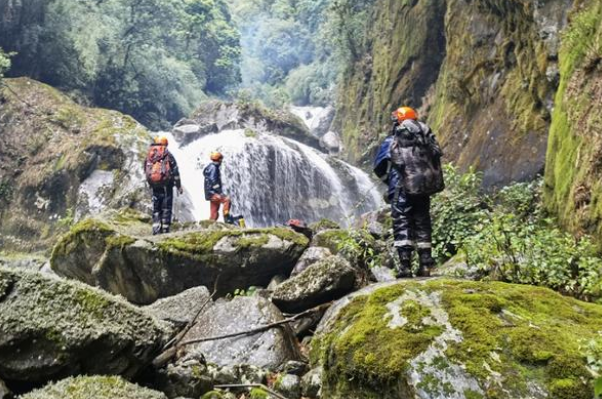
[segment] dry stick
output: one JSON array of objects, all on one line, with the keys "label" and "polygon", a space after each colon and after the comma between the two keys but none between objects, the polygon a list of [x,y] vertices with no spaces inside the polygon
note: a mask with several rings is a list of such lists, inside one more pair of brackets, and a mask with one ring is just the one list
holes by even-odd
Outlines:
[{"label": "dry stick", "polygon": [[272,390],[263,384],[227,384],[223,385],[215,385],[214,387],[218,389],[224,389],[247,388],[259,388],[265,391],[269,394],[273,396],[278,399],[287,399],[287,398],[276,392]]},{"label": "dry stick", "polygon": [[256,328],[240,332],[216,336],[204,338],[185,341],[180,344],[181,346],[187,345],[230,338],[246,335],[249,335],[265,331],[275,327],[290,323],[315,311],[327,305],[321,305],[314,308],[307,310],[303,312],[280,321],[261,326]]}]

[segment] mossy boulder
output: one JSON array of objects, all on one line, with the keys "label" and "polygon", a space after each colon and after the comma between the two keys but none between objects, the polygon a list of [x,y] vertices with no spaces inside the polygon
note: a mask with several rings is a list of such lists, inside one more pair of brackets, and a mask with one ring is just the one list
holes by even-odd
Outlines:
[{"label": "mossy boulder", "polygon": [[118,377],[112,376],[79,376],[81,377],[69,378],[49,385],[45,387],[31,392],[22,396],[21,399],[130,399],[168,399],[163,393],[148,389],[126,381]]},{"label": "mossy boulder", "polygon": [[[292,330],[284,325],[252,334],[247,334],[225,339],[214,340],[184,345],[179,352],[180,356],[195,355],[202,355],[210,362],[225,367],[237,367],[241,365],[247,365],[269,370],[276,370],[290,360],[298,360],[299,355]],[[258,327],[282,321],[283,316],[279,309],[268,300],[259,296],[236,296],[232,301],[219,300],[208,310],[201,315],[182,341],[184,342],[248,331]]]},{"label": "mossy boulder", "polygon": [[25,78],[3,80],[7,86],[0,89],[0,102],[2,106],[0,117],[0,135],[3,145],[0,151],[3,167],[0,173],[0,211],[4,215],[0,230],[0,247],[17,251],[48,250],[74,220],[110,208],[117,208],[128,205],[143,207],[151,200],[146,191],[142,164],[150,138],[149,133],[133,119],[118,112],[81,106],[62,93],[47,85]]},{"label": "mossy boulder", "polygon": [[214,132],[229,129],[244,129],[247,135],[253,135],[257,131],[268,131],[274,134],[293,139],[320,150],[320,140],[313,136],[302,120],[291,112],[284,110],[269,109],[259,104],[249,103],[226,103],[214,100],[203,103],[193,114],[192,118],[199,126],[211,126]]},{"label": "mossy boulder", "polygon": [[339,256],[330,256],[312,265],[299,274],[277,286],[273,293],[272,300],[281,310],[290,313],[300,312],[330,301],[338,299],[353,290],[357,276],[355,269],[350,266],[349,262]]},{"label": "mossy boulder", "polygon": [[158,322],[122,300],[80,283],[47,278],[39,274],[0,268],[0,378],[10,381],[42,382],[54,378],[59,378],[81,373],[100,374],[113,374],[131,377],[150,362],[163,343],[164,330]]},{"label": "mossy boulder", "polygon": [[51,258],[51,267],[59,275],[80,280],[120,295],[137,304],[149,304],[160,298],[171,296],[196,286],[215,287],[219,296],[252,286],[267,286],[273,277],[280,274],[288,275],[309,243],[307,238],[286,228],[235,230],[198,230],[151,237],[136,237],[121,232],[118,227],[95,219],[89,219],[78,224],[57,243]]},{"label": "mossy boulder", "polygon": [[334,399],[452,398],[465,399],[523,398],[590,399],[593,391],[592,375],[587,367],[586,355],[581,351],[589,340],[598,340],[602,325],[602,307],[564,297],[548,289],[494,282],[482,283],[440,279],[418,281],[400,281],[372,286],[346,297],[333,306],[322,320],[312,344],[312,363],[324,367],[322,396]]}]

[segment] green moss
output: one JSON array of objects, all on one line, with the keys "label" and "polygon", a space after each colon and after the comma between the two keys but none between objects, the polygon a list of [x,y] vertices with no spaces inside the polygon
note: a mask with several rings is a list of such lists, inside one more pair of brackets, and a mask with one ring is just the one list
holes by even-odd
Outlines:
[{"label": "green moss", "polygon": [[243,235],[237,240],[235,245],[240,249],[244,249],[254,247],[260,247],[268,244],[269,240],[269,236],[265,234],[259,235],[253,235],[249,236]]},{"label": "green moss", "polygon": [[144,388],[126,381],[119,377],[91,376],[80,376],[82,377],[69,378],[21,396],[22,399],[87,399],[91,398],[100,399],[166,399],[165,395],[159,392]]},{"label": "green moss", "polygon": [[270,397],[270,395],[265,391],[259,388],[253,388],[250,392],[250,399],[269,399]]},{"label": "green moss", "polygon": [[224,397],[223,393],[220,391],[213,390],[204,394],[201,398],[202,399],[223,399]]},{"label": "green moss", "polygon": [[69,232],[61,237],[53,250],[51,257],[51,264],[56,262],[61,257],[66,255],[75,248],[79,248],[79,245],[86,244],[88,239],[89,240],[95,241],[99,239],[104,240],[116,233],[107,223],[91,218],[78,223],[71,228]]},{"label": "green moss", "polygon": [[262,246],[268,243],[269,239],[269,235],[273,235],[285,241],[293,242],[295,245],[305,246],[309,245],[309,240],[304,236],[296,233],[289,229],[283,228],[272,228],[268,229],[229,230],[219,231],[205,231],[187,234],[167,239],[157,243],[160,249],[167,252],[177,252],[182,254],[199,255],[205,255],[210,254],[217,243],[222,239],[226,237],[233,237],[237,238],[235,245],[241,249],[246,249],[251,247]]},{"label": "green moss", "polygon": [[107,237],[105,241],[107,245],[107,248],[118,248],[122,249],[129,245],[133,244],[136,240],[133,238],[128,236],[122,235],[113,235],[108,237]]},{"label": "green moss", "polygon": [[0,287],[9,283],[18,294],[5,301],[0,301],[0,335],[5,331],[22,336],[26,340],[46,339],[48,347],[40,350],[55,350],[51,353],[67,353],[98,338],[102,334],[117,336],[128,342],[151,342],[162,335],[161,327],[152,319],[127,303],[102,291],[77,282],[49,279],[38,274],[0,268]]},{"label": "green moss", "polygon": [[341,228],[339,224],[331,220],[327,219],[322,219],[317,222],[310,224],[309,227],[312,231],[316,232],[320,232],[326,230],[340,229]]},{"label": "green moss", "polygon": [[442,331],[442,327],[423,324],[422,318],[428,315],[429,311],[417,303],[411,302],[403,307],[402,314],[410,320],[400,328],[388,328],[390,318],[386,305],[394,301],[406,292],[406,287],[396,286],[376,291],[373,295],[355,298],[338,316],[336,326],[327,337],[319,337],[312,345],[312,361],[328,365],[327,384],[337,384],[342,377],[355,382],[347,388],[351,389],[358,384],[365,384],[379,390],[386,391],[389,382],[399,379],[408,369],[408,362],[426,349]]},{"label": "green moss", "polygon": [[600,60],[602,56],[600,45],[602,38],[602,4],[596,1],[585,1],[573,16],[569,27],[563,35],[563,42],[560,52],[560,65],[561,81],[557,92],[549,137],[546,163],[544,200],[548,209],[558,215],[564,226],[577,233],[591,233],[598,237],[602,237],[602,186],[599,179],[602,174],[602,145],[596,133],[602,130],[602,118],[597,110],[602,103],[602,98],[597,89],[600,78]]},{"label": "green moss", "polygon": [[[409,362],[425,351],[444,330],[442,326],[429,322],[432,313],[419,300],[415,300],[407,293],[418,292],[439,296],[442,308],[447,313],[451,326],[461,332],[462,338],[460,342],[449,341],[445,356],[437,356],[429,362],[434,368],[443,372],[452,364],[460,365],[484,387],[489,386],[485,397],[492,398],[508,397],[509,392],[518,396],[526,394],[531,383],[546,388],[553,398],[590,399],[592,390],[592,380],[582,348],[587,341],[595,338],[602,329],[602,307],[566,298],[548,289],[498,283],[483,283],[446,280],[432,280],[425,282],[406,282],[379,289],[371,294],[354,298],[337,316],[327,334],[315,337],[312,346],[311,359],[313,364],[322,364],[325,368],[325,392],[335,398],[340,398],[355,391],[366,392],[384,397],[396,397],[410,367]],[[434,375],[422,374],[421,388],[441,394],[454,388],[441,383]],[[405,299],[399,311],[406,321],[402,326],[391,326],[391,304],[403,295]],[[503,376],[503,384],[499,386],[489,384],[493,372]],[[464,392],[467,398],[484,398],[479,392]]]}]

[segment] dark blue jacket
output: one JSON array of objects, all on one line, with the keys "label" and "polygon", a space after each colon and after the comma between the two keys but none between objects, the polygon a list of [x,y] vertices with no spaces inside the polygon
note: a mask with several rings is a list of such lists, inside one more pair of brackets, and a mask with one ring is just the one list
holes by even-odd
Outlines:
[{"label": "dark blue jacket", "polygon": [[211,162],[204,170],[205,186],[205,199],[209,201],[214,194],[223,195],[223,191],[221,177],[220,164],[215,162]]},{"label": "dark blue jacket", "polygon": [[377,155],[374,161],[373,169],[378,178],[384,182],[388,184],[391,167],[391,159],[392,155],[391,152],[391,147],[393,143],[394,139],[394,135],[389,135],[381,144],[377,153]]}]

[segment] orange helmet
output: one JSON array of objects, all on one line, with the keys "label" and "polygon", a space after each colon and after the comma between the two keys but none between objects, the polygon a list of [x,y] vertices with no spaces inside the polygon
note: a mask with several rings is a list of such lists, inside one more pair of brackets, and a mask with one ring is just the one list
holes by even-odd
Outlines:
[{"label": "orange helmet", "polygon": [[392,113],[392,120],[395,120],[399,122],[410,119],[417,120],[418,118],[417,112],[413,109],[409,107],[404,106],[396,110]]},{"label": "orange helmet", "polygon": [[223,155],[219,152],[215,151],[210,154],[210,159],[215,162],[221,162],[223,159]]},{"label": "orange helmet", "polygon": [[158,136],[154,139],[154,143],[159,145],[166,146],[168,145],[168,140],[166,137],[162,136]]}]

